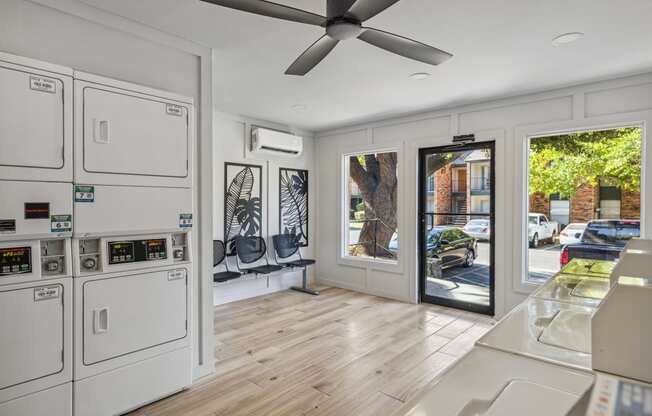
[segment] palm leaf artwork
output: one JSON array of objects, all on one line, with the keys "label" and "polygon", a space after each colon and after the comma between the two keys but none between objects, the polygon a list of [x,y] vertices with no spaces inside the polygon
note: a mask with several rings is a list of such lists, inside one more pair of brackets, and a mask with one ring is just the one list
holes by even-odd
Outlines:
[{"label": "palm leaf artwork", "polygon": [[281,168],[279,185],[280,189],[280,198],[279,217],[280,233],[294,235],[302,246],[308,246],[308,171]]},{"label": "palm leaf artwork", "polygon": [[247,200],[243,199],[239,200],[235,210],[235,216],[240,226],[240,235],[247,236],[255,236],[260,228],[262,217],[262,206],[260,198],[255,197]]},{"label": "palm leaf artwork", "polygon": [[262,214],[262,203],[259,197],[251,197],[256,183],[256,177],[251,166],[248,166],[226,163],[226,174],[230,166],[235,166],[242,169],[234,176],[229,185],[225,195],[224,230],[224,240],[227,245],[227,252],[233,253],[233,242],[234,238],[241,235],[248,236],[256,235],[261,230]]}]

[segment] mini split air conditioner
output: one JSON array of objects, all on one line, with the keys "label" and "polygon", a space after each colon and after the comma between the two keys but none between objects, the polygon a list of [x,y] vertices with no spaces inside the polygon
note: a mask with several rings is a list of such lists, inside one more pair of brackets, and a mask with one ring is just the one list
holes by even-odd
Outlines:
[{"label": "mini split air conditioner", "polygon": [[258,154],[273,155],[283,157],[297,157],[302,154],[303,146],[303,138],[292,134],[263,128],[257,127],[253,127],[251,131],[251,144],[250,151],[254,154]]}]

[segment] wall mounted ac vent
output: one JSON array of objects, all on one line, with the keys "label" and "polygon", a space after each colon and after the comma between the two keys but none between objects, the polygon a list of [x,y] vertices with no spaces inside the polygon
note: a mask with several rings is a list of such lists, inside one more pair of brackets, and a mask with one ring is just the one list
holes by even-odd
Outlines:
[{"label": "wall mounted ac vent", "polygon": [[283,157],[297,157],[301,155],[303,150],[303,138],[292,134],[258,127],[253,127],[251,131],[251,145],[250,149],[251,153],[256,154],[273,155]]}]

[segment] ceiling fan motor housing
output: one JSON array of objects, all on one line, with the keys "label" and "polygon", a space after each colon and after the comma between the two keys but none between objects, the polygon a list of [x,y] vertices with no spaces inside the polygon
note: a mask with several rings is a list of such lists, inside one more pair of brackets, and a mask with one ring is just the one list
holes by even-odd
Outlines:
[{"label": "ceiling fan motor housing", "polygon": [[328,36],[336,40],[341,41],[357,37],[362,31],[362,27],[360,22],[352,19],[340,18],[328,23],[326,27],[326,32]]}]

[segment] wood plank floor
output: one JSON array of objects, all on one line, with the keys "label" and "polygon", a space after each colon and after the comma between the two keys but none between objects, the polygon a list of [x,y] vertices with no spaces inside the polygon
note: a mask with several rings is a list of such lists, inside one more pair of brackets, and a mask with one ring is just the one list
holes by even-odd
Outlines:
[{"label": "wood plank floor", "polygon": [[215,307],[216,375],[186,391],[135,411],[131,415],[148,416],[263,416],[305,415],[310,416],[391,415],[412,398],[436,376],[470,349],[475,341],[495,323],[487,317],[431,305],[412,305],[337,288],[322,288],[321,296],[316,297],[292,291],[281,292]]}]

